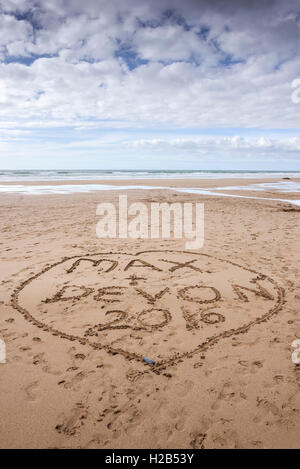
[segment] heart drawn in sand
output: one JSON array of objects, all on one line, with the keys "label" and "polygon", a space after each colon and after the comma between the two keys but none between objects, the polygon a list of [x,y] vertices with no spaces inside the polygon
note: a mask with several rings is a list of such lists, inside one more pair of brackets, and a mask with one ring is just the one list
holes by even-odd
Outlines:
[{"label": "heart drawn in sand", "polygon": [[89,254],[64,258],[24,281],[13,291],[12,305],[29,321],[38,327],[64,339],[72,340],[112,354],[121,354],[127,359],[142,362],[144,357],[148,357],[155,362],[154,370],[164,369],[211,347],[221,340],[248,331],[253,326],[267,320],[281,310],[284,300],[284,290],[270,277],[247,267],[203,253],[164,250],[160,251],[145,251],[134,254],[120,253],[105,253]]}]

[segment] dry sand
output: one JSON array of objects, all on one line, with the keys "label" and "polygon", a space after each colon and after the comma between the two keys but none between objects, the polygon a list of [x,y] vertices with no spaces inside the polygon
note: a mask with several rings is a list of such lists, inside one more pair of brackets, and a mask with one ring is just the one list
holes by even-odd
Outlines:
[{"label": "dry sand", "polygon": [[[117,202],[119,191],[104,191],[67,195],[39,195],[1,194],[1,305],[0,332],[7,345],[7,364],[0,364],[0,448],[300,448],[300,368],[291,361],[291,342],[300,337],[299,314],[300,285],[299,280],[300,243],[299,238],[300,208],[274,201],[212,197],[154,190],[129,190],[129,201],[205,202],[205,245],[199,252],[185,252],[185,242],[181,240],[98,240],[95,233],[97,204],[104,201]],[[297,198],[296,194],[260,193],[259,197]],[[197,187],[222,186],[220,181],[198,181]],[[183,187],[195,186],[195,181],[178,180],[171,183]],[[170,185],[170,181],[147,181],[133,184]],[[226,180],[227,185],[243,185],[243,180]],[[157,362],[154,367],[143,362],[145,356]]]}]

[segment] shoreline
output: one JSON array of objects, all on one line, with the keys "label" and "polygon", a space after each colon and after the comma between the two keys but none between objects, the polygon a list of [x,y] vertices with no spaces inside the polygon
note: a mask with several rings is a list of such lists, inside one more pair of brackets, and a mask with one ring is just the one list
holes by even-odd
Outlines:
[{"label": "shoreline", "polygon": [[245,186],[251,184],[267,183],[287,181],[300,182],[300,178],[285,178],[280,177],[260,178],[237,178],[213,178],[209,179],[195,178],[170,178],[160,179],[156,178],[150,179],[95,179],[82,179],[48,180],[43,179],[39,180],[20,180],[0,181],[0,185],[21,185],[25,186],[38,185],[100,185],[113,185],[117,186],[124,185],[140,185],[149,186],[188,187],[193,187],[201,185],[201,189],[205,187],[210,188],[217,186],[222,187],[234,185]]},{"label": "shoreline", "polygon": [[2,196],[6,194],[30,195],[35,196],[48,195],[65,195],[104,192],[108,193],[116,191],[167,191],[198,196],[218,197],[222,198],[226,197],[261,200],[272,200],[283,203],[289,203],[300,207],[300,178],[245,179],[235,178],[231,179],[212,179],[208,180],[198,179],[163,179],[117,180],[99,181],[69,180],[63,181],[59,180],[53,181],[23,181],[20,184],[15,181],[7,182],[0,184],[0,193]]}]

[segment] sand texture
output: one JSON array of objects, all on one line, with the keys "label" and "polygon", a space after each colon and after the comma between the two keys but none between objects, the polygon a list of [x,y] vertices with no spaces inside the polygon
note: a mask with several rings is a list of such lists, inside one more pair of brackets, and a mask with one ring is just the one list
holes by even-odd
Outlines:
[{"label": "sand texture", "polygon": [[[149,202],[205,202],[205,243],[200,251],[187,251],[184,240],[98,239],[96,235],[96,205],[104,201],[117,203],[119,191],[104,191],[66,195],[39,195],[1,194],[1,236],[0,337],[4,339],[7,347],[7,363],[0,365],[0,448],[300,448],[300,368],[291,361],[292,341],[300,337],[299,311],[300,289],[299,277],[300,243],[299,238],[300,208],[273,200],[284,195],[260,193],[254,195],[271,198],[266,200],[213,197],[156,190],[128,190],[129,201]],[[174,181],[174,185],[188,187],[191,181]],[[229,180],[227,185],[241,185],[242,181]],[[154,361],[154,365],[144,362],[145,357]]]}]

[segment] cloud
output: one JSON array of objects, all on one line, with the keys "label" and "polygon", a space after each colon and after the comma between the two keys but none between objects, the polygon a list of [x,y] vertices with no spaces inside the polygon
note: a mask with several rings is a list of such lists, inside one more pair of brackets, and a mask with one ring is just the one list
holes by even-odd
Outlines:
[{"label": "cloud", "polygon": [[[233,128],[238,129],[255,128],[264,129],[266,141],[253,143],[239,140],[221,144],[233,150],[246,145],[249,152],[256,150],[280,151],[273,141],[269,146],[268,129],[282,129],[299,128],[300,107],[290,99],[293,91],[290,84],[300,76],[300,7],[298,1],[263,0],[250,2],[194,0],[184,2],[177,0],[130,0],[126,2],[93,0],[67,2],[63,0],[0,0],[0,125],[11,122],[20,127],[49,129],[68,127],[81,130],[113,126],[146,130],[150,128],[182,129]],[[194,145],[203,152],[203,143],[189,142],[190,147]],[[296,147],[291,149],[282,142],[286,151],[299,151]]]},{"label": "cloud", "polygon": [[207,137],[189,138],[161,139],[157,138],[151,139],[141,139],[132,141],[124,142],[124,144],[136,148],[148,148],[164,151],[168,148],[180,151],[198,153],[208,152],[215,154],[217,152],[235,152],[240,154],[244,151],[253,152],[257,155],[261,153],[281,156],[282,152],[289,153],[295,153],[296,158],[299,158],[300,144],[300,136],[296,137],[282,138],[268,138],[264,136],[253,138],[249,138],[241,136],[235,136],[231,137]]},{"label": "cloud", "polygon": [[133,38],[133,45],[141,58],[153,61],[164,61],[169,63],[176,61],[187,61],[194,60],[200,63],[211,53],[209,46],[201,38],[195,31],[191,30],[186,31],[182,25],[172,24],[167,24],[155,28],[149,27],[139,28]]}]

